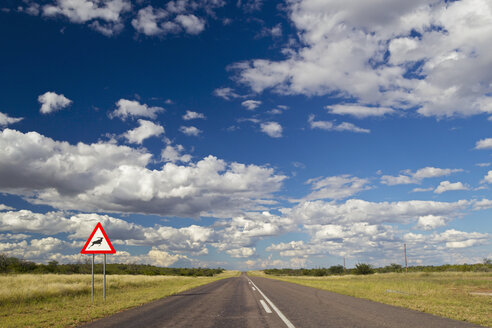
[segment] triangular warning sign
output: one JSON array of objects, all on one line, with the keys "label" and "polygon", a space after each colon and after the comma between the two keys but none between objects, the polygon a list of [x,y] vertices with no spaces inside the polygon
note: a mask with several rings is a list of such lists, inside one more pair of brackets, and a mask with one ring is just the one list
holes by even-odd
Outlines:
[{"label": "triangular warning sign", "polygon": [[116,253],[116,252],[105,232],[101,224],[102,223],[97,223],[97,224],[84,246],[81,251],[82,254],[101,254],[108,253],[112,254]]}]

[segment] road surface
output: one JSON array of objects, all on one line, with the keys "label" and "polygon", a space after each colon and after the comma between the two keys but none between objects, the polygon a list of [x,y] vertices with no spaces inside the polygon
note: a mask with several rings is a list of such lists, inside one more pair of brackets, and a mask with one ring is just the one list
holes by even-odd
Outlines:
[{"label": "road surface", "polygon": [[172,296],[98,320],[83,326],[87,328],[102,328],[113,327],[124,328],[193,327],[206,328],[210,327],[225,328],[304,328],[313,327],[374,328],[378,327],[401,328],[431,327],[436,328],[453,328],[480,327],[475,325],[443,318],[419,312],[391,306],[383,304],[271,279],[256,277],[249,277],[244,274],[240,277],[224,279]]}]

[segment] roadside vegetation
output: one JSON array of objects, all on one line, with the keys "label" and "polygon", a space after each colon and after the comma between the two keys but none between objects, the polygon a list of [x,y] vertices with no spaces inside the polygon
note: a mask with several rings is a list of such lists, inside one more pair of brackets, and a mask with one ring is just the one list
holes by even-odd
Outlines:
[{"label": "roadside vegetation", "polygon": [[273,275],[302,276],[324,276],[350,274],[362,275],[378,273],[388,273],[393,272],[398,273],[407,272],[411,273],[412,272],[492,272],[492,260],[484,258],[483,263],[473,264],[465,264],[453,265],[447,264],[439,266],[411,266],[407,268],[407,270],[398,264],[391,264],[387,266],[376,268],[369,264],[365,263],[359,263],[353,268],[348,268],[346,269],[341,265],[332,266],[328,268],[298,269],[268,269],[264,270],[264,274]]},{"label": "roadside vegetation", "polygon": [[95,289],[95,303],[91,304],[91,275],[81,274],[62,275],[58,274],[0,274],[0,324],[1,328],[16,327],[72,327],[100,318],[171,295],[221,279],[239,275],[239,271],[225,271],[220,274],[210,277],[164,276],[132,275],[117,275],[107,276],[107,300],[103,301],[102,283],[102,274],[96,274]]},{"label": "roadside vegetation", "polygon": [[[56,261],[51,261],[47,264],[39,264],[21,259],[0,254],[0,273],[28,273],[43,274],[47,273],[66,274],[91,274],[91,264],[90,259],[83,263],[67,264],[60,264]],[[225,270],[221,268],[214,269],[204,268],[174,268],[158,267],[150,265],[136,264],[115,264],[106,264],[106,275],[122,274],[139,275],[161,275],[184,276],[206,276],[211,277],[221,273]],[[102,264],[98,263],[94,267],[95,272],[102,272]]]},{"label": "roadside vegetation", "polygon": [[[376,269],[372,269],[377,273],[369,275],[359,274],[332,274],[325,276],[316,276],[316,271],[309,272],[300,270],[293,270],[294,275],[284,275],[292,269],[281,271],[282,275],[276,274],[267,274],[261,271],[250,272],[247,274],[266,277],[298,284],[383,303],[407,308],[457,320],[465,321],[485,326],[492,327],[492,270],[475,272],[467,266],[462,267],[468,271],[431,271],[413,272],[405,273],[400,272],[378,273]],[[455,269],[459,266],[451,266]]]}]

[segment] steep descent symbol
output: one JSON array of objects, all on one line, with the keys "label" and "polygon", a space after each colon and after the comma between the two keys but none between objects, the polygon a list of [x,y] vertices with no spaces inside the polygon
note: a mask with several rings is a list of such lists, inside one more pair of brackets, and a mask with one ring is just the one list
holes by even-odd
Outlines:
[{"label": "steep descent symbol", "polygon": [[99,254],[110,253],[114,254],[116,252],[105,232],[101,224],[102,223],[98,223],[91,234],[81,251],[82,254]]}]

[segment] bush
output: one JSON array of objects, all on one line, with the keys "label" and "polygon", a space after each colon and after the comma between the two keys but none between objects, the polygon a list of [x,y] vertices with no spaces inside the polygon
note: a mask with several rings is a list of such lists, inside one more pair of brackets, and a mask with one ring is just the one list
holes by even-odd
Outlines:
[{"label": "bush", "polygon": [[0,273],[4,273],[8,272],[8,259],[6,255],[2,254],[0,254]]},{"label": "bush", "polygon": [[[0,273],[40,273],[72,274],[76,273],[87,274],[91,273],[91,261],[87,258],[85,263],[61,264],[54,260],[51,261],[47,264],[40,264],[8,256],[0,253]],[[108,275],[115,274],[150,275],[170,275],[193,276],[213,276],[221,273],[225,270],[221,268],[214,269],[204,268],[172,268],[158,267],[150,265],[137,264],[133,263],[127,264],[106,264],[106,272]],[[97,273],[102,272],[102,263],[96,263],[94,268]]]},{"label": "bush", "polygon": [[372,269],[371,265],[363,263],[357,263],[355,269],[355,274],[362,275],[373,274],[374,272],[373,267]]},{"label": "bush", "polygon": [[[308,269],[304,268],[298,269],[291,269],[287,268],[279,269],[264,269],[265,274],[281,276],[322,276],[346,274],[358,274],[385,273],[393,272],[402,273],[404,268],[399,264],[393,263],[384,267],[374,268],[368,264],[360,263],[354,268],[344,269],[343,265],[332,266],[329,268],[320,268]],[[438,266],[429,265],[427,266],[412,266],[408,267],[408,272],[488,272],[492,272],[492,260],[485,258],[482,263],[470,264],[446,264]]]},{"label": "bush", "polygon": [[402,272],[402,266],[398,264],[393,263],[389,265],[382,268],[380,268],[376,269],[378,273],[398,272]]},{"label": "bush", "polygon": [[345,270],[343,266],[341,265],[335,265],[337,266],[332,266],[328,269],[331,274],[343,274]]}]

